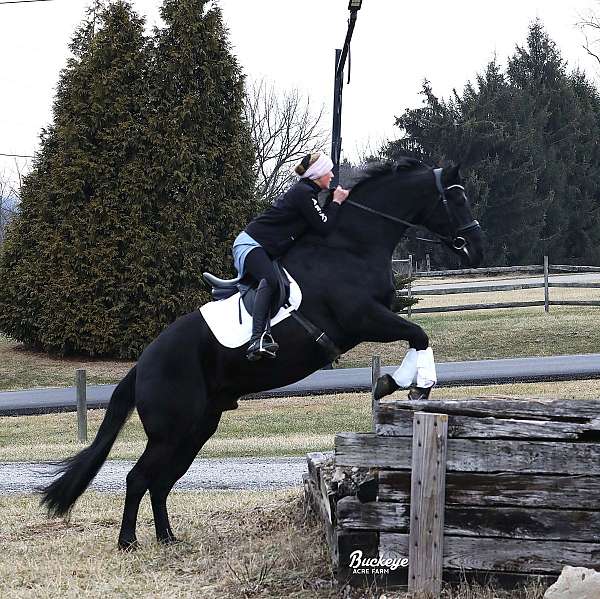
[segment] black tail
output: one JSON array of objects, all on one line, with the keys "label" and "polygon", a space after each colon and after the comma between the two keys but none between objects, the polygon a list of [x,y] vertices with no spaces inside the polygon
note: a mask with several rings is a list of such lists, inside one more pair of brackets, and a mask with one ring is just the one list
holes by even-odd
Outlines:
[{"label": "black tail", "polygon": [[68,514],[78,498],[85,490],[98,472],[105,461],[120,430],[133,410],[135,399],[135,387],[136,369],[135,365],[118,385],[112,395],[104,418],[92,444],[74,456],[60,463],[59,471],[63,474],[46,487],[41,489],[42,497],[41,502],[48,510],[49,516],[62,516]]}]

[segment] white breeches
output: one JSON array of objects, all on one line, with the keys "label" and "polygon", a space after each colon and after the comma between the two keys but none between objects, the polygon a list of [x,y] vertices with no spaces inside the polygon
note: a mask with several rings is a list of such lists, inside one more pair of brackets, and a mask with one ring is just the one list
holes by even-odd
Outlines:
[{"label": "white breeches", "polygon": [[396,383],[402,388],[408,388],[416,382],[417,387],[426,388],[432,387],[437,381],[437,377],[432,347],[423,350],[409,349],[401,365],[392,375]]}]

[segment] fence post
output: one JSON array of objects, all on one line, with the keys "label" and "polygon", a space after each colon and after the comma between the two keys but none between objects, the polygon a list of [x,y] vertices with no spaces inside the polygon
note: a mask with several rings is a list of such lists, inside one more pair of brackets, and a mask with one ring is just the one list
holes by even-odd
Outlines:
[{"label": "fence post", "polygon": [[378,355],[373,355],[372,358],[371,376],[372,380],[372,425],[373,431],[375,431],[376,415],[378,408],[379,401],[375,399],[375,394],[374,394],[376,382],[380,378],[381,374],[381,357]]},{"label": "fence post", "polygon": [[77,419],[78,441],[87,443],[88,438],[87,433],[87,411],[86,388],[86,369],[76,369],[76,391],[77,413]]},{"label": "fence post", "polygon": [[544,259],[544,306],[545,312],[549,312],[549,258],[545,254]]},{"label": "fence post", "polygon": [[[411,281],[413,273],[413,258],[412,254],[409,254],[409,259],[408,257],[409,265],[408,275],[409,279],[407,289],[407,298],[410,300],[412,296],[412,285]],[[407,309],[407,314],[408,318],[411,318],[411,305],[409,305]]]},{"label": "fence post", "polygon": [[444,414],[415,412],[413,422],[413,431],[409,547],[408,591],[414,593],[422,593],[436,598],[440,597],[442,582],[444,513],[448,417]]},{"label": "fence post", "polygon": [[431,270],[430,255],[428,252],[426,255],[426,268],[427,272],[430,272]]}]

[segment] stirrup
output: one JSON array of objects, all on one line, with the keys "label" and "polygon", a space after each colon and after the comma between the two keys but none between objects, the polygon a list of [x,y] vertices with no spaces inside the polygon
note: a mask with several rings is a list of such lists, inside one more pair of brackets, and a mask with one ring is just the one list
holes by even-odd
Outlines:
[{"label": "stirrup", "polygon": [[[247,359],[251,361],[257,361],[263,357],[276,358],[276,353],[279,348],[279,346],[268,331],[264,331],[259,339],[254,340],[248,348],[246,355]],[[257,345],[258,343],[258,347],[254,347]]]}]

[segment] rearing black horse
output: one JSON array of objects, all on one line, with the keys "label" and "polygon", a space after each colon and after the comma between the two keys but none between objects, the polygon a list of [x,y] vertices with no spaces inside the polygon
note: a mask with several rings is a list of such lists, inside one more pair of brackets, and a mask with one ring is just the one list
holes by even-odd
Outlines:
[{"label": "rearing black horse", "polygon": [[[174,484],[188,469],[200,449],[215,432],[223,411],[237,408],[237,399],[249,393],[280,387],[299,380],[327,364],[330,358],[298,322],[288,317],[272,329],[281,347],[275,360],[246,361],[245,347],[225,348],[215,338],[199,310],[181,317],[165,329],[144,351],[136,364],[115,389],[93,444],[62,464],[62,475],[44,489],[42,501],[52,515],[66,515],[102,466],[119,432],[135,406],[148,438],[145,450],[128,475],[124,513],[118,544],[125,550],[136,546],[136,522],[140,500],[149,489],[158,541],[169,543],[175,540],[168,518],[166,500]],[[354,188],[340,212],[337,228],[326,238],[308,234],[299,240],[281,262],[302,288],[301,312],[344,353],[363,341],[389,342],[406,339],[412,349],[425,350],[430,343],[422,328],[390,311],[394,295],[390,257],[408,225],[421,224],[437,235],[470,266],[476,266],[482,259],[482,236],[463,189],[457,167],[434,170],[415,160],[405,160],[395,165],[383,165],[369,172]]]}]

